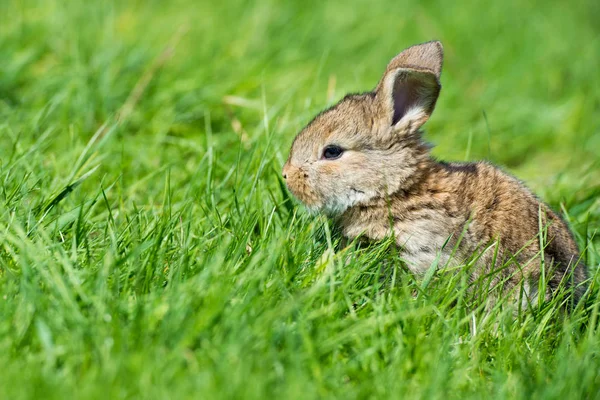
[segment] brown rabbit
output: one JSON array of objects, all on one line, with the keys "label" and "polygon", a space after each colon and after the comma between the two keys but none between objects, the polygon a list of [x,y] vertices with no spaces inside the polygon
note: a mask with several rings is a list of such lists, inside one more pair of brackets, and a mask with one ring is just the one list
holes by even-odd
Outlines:
[{"label": "brown rabbit", "polygon": [[545,299],[549,300],[561,283],[574,290],[576,300],[585,292],[586,268],[581,262],[577,246],[565,222],[545,204],[541,202],[518,180],[486,162],[470,163],[449,163],[436,161],[430,154],[430,146],[423,142],[420,128],[430,117],[441,89],[440,79],[444,49],[439,41],[433,41],[408,48],[392,59],[376,88],[371,92],[347,95],[339,103],[316,116],[296,137],[283,170],[283,176],[291,192],[311,210],[324,212],[334,218],[344,236],[351,239],[361,236],[375,241],[393,234],[402,258],[413,273],[421,276],[432,264],[461,266],[478,253],[472,278],[477,279],[493,271],[503,270],[495,275],[493,285],[502,282],[504,288],[522,288],[528,302],[537,302],[539,280],[543,276],[546,282]]}]

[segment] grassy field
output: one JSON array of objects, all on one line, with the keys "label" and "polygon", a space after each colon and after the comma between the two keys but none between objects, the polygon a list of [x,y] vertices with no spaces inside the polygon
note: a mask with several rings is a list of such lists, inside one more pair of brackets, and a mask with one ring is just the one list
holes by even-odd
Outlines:
[{"label": "grassy field", "polygon": [[[600,2],[592,0],[558,1],[356,1],[109,1],[3,0],[0,4],[0,399],[39,398],[283,398],[600,398],[599,257],[600,253]],[[427,139],[436,144],[435,155],[448,160],[491,160],[519,177],[570,221],[594,278],[588,298],[568,317],[548,305],[514,318],[500,309],[489,315],[464,305],[464,281],[439,274],[419,282],[404,271],[389,243],[343,250],[325,217],[312,217],[288,197],[279,175],[293,137],[314,114],[349,92],[372,89],[390,58],[407,46],[434,39],[443,40],[446,52],[442,92],[434,117],[425,125]],[[382,262],[392,271],[392,281],[379,279]]]}]

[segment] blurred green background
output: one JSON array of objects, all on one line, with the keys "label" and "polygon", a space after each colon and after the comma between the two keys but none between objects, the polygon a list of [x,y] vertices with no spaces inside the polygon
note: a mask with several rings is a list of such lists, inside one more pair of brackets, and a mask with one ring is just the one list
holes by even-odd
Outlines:
[{"label": "blurred green background", "polygon": [[2,45],[3,52],[2,87],[4,114],[12,115],[13,108],[20,105],[18,117],[48,108],[43,117],[77,130],[83,140],[119,109],[142,73],[180,28],[186,31],[174,54],[154,77],[134,116],[134,133],[162,138],[169,133],[197,139],[206,126],[206,113],[212,116],[213,131],[227,135],[231,129],[223,103],[226,96],[241,97],[248,101],[231,108],[249,131],[262,123],[265,110],[278,133],[274,137],[284,154],[292,137],[311,115],[350,91],[371,90],[390,58],[407,46],[433,39],[442,40],[445,46],[444,89],[435,117],[428,126],[431,140],[438,144],[437,154],[449,159],[490,158],[511,168],[526,168],[527,179],[573,169],[584,171],[595,159],[598,142],[598,80],[593,67],[598,64],[598,19],[600,7],[595,2],[553,3],[522,2],[494,4],[463,2],[453,4],[386,2],[365,3],[271,2],[42,2],[3,2]]},{"label": "blurred green background", "polygon": [[[315,285],[328,269],[317,260],[332,244],[323,238],[324,220],[307,217],[287,201],[278,176],[294,136],[315,114],[348,93],[373,89],[390,58],[410,45],[436,39],[444,43],[443,89],[434,114],[425,127],[427,140],[435,144],[434,155],[447,160],[491,160],[518,176],[571,222],[592,272],[599,261],[597,231],[600,225],[600,1],[482,1],[111,1],[5,0],[0,2],[0,153],[1,171],[0,367],[9,372],[0,378],[0,394],[7,398],[76,395],[83,397],[148,398],[281,395],[288,397],[444,396],[450,391],[459,397],[493,393],[499,397],[558,396],[600,387],[597,370],[600,339],[591,327],[584,345],[561,341],[564,328],[529,335],[517,329],[505,338],[478,337],[485,350],[452,350],[469,330],[462,315],[446,309],[440,322],[428,316],[435,301],[405,308],[410,295],[378,300],[377,281],[364,283],[364,276],[336,270],[337,284]],[[358,316],[362,324],[346,317],[354,295],[373,307]],[[415,328],[405,343],[395,335],[398,320]],[[543,341],[550,332],[561,345]],[[444,321],[456,321],[451,330]]]}]

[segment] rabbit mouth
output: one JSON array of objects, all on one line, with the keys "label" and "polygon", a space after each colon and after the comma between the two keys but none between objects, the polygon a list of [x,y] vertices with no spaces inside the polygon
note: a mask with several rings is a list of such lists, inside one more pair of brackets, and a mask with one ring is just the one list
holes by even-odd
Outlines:
[{"label": "rabbit mouth", "polygon": [[366,192],[354,187],[347,187],[345,191],[340,193],[315,193],[308,185],[303,182],[293,181],[295,182],[287,182],[288,188],[295,198],[301,202],[311,214],[323,213],[333,217],[340,215],[350,208],[358,204],[366,202],[373,197]]},{"label": "rabbit mouth", "polygon": [[296,199],[297,199],[303,204],[310,210],[317,210],[321,207],[319,203],[320,203],[318,196],[305,184],[297,182],[287,182],[288,189]]}]

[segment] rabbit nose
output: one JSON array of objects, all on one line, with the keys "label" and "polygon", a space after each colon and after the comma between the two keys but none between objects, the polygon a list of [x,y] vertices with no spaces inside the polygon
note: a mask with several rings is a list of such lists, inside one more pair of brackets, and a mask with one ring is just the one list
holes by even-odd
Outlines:
[{"label": "rabbit nose", "polygon": [[289,179],[288,178],[288,177],[292,180],[294,180],[302,176],[305,178],[308,178],[308,174],[302,170],[302,169],[287,162],[284,166],[282,171],[282,175],[285,180]]},{"label": "rabbit nose", "polygon": [[288,174],[289,170],[289,163],[286,163],[283,168],[282,173],[283,178],[286,179],[287,179]]}]

